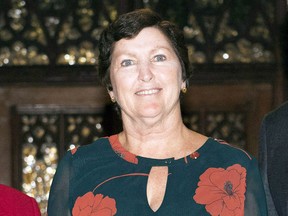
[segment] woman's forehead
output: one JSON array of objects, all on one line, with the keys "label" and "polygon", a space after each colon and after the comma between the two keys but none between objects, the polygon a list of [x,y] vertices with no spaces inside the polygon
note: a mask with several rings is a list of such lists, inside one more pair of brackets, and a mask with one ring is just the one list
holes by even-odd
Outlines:
[{"label": "woman's forehead", "polygon": [[126,39],[128,38],[124,38],[118,41],[114,44],[113,52],[131,52],[139,50],[152,49],[162,49],[160,48],[167,49],[172,49],[170,42],[166,36],[157,28],[153,27],[149,27],[142,29],[139,33],[139,34],[132,38]]}]

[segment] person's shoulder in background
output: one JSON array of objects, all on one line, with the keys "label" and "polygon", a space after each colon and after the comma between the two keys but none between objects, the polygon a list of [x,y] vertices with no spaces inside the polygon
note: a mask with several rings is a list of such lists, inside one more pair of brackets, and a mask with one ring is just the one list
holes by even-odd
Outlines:
[{"label": "person's shoulder in background", "polygon": [[276,108],[268,113],[267,113],[265,117],[267,118],[267,117],[271,119],[271,118],[275,118],[283,116],[283,115],[288,113],[288,101],[284,102],[284,103],[280,105]]},{"label": "person's shoulder in background", "polygon": [[39,208],[35,199],[31,197],[16,189],[6,185],[0,184],[0,216],[31,216],[41,216]]}]

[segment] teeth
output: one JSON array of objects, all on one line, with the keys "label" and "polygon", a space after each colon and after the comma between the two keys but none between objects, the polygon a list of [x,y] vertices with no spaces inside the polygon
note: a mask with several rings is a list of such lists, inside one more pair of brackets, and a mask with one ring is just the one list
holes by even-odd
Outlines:
[{"label": "teeth", "polygon": [[136,94],[139,95],[149,95],[154,94],[160,91],[157,89],[152,89],[150,90],[146,90],[137,92]]}]

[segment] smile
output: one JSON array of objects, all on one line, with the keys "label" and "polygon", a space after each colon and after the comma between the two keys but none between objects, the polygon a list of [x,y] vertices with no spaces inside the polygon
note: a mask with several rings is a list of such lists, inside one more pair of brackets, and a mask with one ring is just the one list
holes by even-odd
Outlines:
[{"label": "smile", "polygon": [[152,89],[148,90],[145,90],[136,92],[136,95],[150,95],[158,93],[160,90],[161,89]]}]

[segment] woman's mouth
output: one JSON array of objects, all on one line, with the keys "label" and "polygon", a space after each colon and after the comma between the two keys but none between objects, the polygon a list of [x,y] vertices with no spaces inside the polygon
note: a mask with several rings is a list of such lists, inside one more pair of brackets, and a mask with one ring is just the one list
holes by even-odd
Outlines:
[{"label": "woman's mouth", "polygon": [[134,94],[139,95],[152,95],[157,93],[162,89],[150,89],[148,90],[144,90],[138,91]]}]

